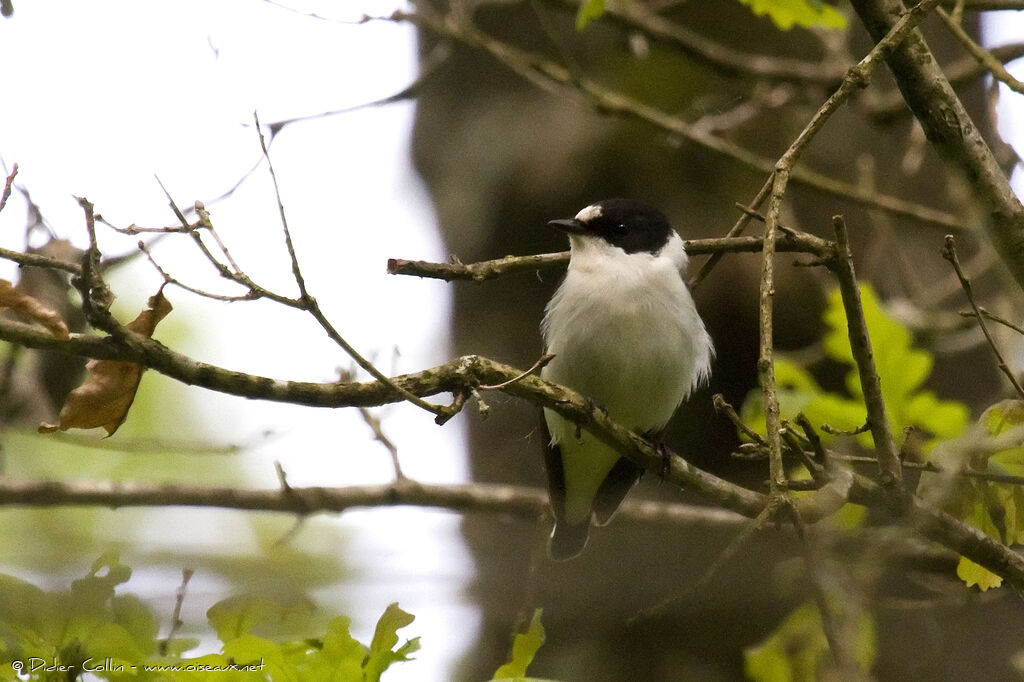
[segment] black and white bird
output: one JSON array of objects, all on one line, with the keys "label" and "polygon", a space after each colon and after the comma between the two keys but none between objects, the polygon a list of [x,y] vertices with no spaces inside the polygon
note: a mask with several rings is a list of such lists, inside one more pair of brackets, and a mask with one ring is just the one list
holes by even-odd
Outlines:
[{"label": "black and white bird", "polygon": [[[612,420],[639,433],[656,437],[682,402],[709,377],[714,348],[684,278],[689,260],[681,238],[658,209],[627,199],[610,199],[585,207],[572,219],[550,221],[549,225],[568,233],[572,253],[567,274],[546,308],[542,329],[547,353],[556,356],[542,370],[543,378],[572,388],[606,410]],[[592,518],[599,526],[607,523],[643,471],[594,436],[545,408],[544,419],[548,436],[546,461],[555,526],[548,547],[551,558],[561,560],[576,557],[586,545]]]}]

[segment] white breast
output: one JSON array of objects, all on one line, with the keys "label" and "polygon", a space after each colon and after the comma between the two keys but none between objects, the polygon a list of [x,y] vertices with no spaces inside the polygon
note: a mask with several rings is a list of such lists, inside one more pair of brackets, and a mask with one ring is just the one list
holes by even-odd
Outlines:
[{"label": "white breast", "polygon": [[[688,261],[681,240],[675,232],[660,253],[627,253],[591,235],[571,235],[572,255],[566,278],[548,305],[542,327],[548,352],[557,355],[543,370],[543,377],[570,387],[594,399],[615,421],[639,431],[659,429],[667,422],[681,402],[708,377],[714,349],[682,276]],[[557,442],[563,434],[552,433]]]}]

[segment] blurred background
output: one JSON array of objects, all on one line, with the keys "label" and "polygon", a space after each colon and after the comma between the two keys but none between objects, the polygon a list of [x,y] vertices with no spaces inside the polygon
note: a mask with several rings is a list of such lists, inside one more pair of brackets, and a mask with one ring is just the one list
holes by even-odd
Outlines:
[{"label": "blurred background", "polygon": [[[74,196],[85,196],[114,225],[175,223],[155,175],[181,207],[203,199],[233,256],[256,281],[281,293],[294,294],[273,194],[252,122],[254,110],[273,135],[270,151],[309,288],[347,339],[388,373],[418,370],[470,352],[526,368],[541,354],[538,322],[561,273],[522,274],[478,285],[386,276],[386,258],[477,260],[565,249],[564,238],[544,225],[603,197],[630,196],[662,207],[686,239],[723,235],[764,182],[764,175],[645,124],[603,116],[580,102],[541,91],[480,51],[398,23],[359,20],[392,13],[395,2],[228,2],[217,3],[21,2],[0,26],[5,105],[0,111],[0,157],[20,167],[17,190],[0,217],[0,246],[41,247],[54,236],[84,247],[84,223]],[[423,637],[417,663],[395,667],[386,680],[485,680],[506,657],[513,628],[535,606],[544,606],[548,638],[533,671],[565,680],[741,679],[743,649],[763,639],[804,595],[783,578],[796,547],[770,531],[747,545],[704,590],[637,624],[626,619],[697,581],[736,533],[703,527],[669,528],[618,521],[594,534],[584,558],[557,566],[543,560],[544,523],[418,510],[370,510],[307,519],[217,510],[0,510],[0,568],[48,587],[65,585],[106,548],[117,546],[135,573],[128,586],[169,618],[182,566],[198,570],[184,604],[185,634],[202,631],[207,607],[243,586],[272,593],[322,616],[350,613],[357,638],[368,639],[377,616],[393,600],[418,618],[402,635]],[[293,485],[352,485],[391,480],[390,456],[358,413],[258,403],[187,389],[150,371],[127,422],[113,439],[35,436],[59,400],[48,358],[22,358],[2,404],[2,473],[16,478],[174,481],[276,487],[275,460]],[[835,85],[827,78],[762,78],[681,49],[611,15],[576,32],[572,2],[532,0],[523,2],[440,2],[433,6],[467,17],[493,38],[535,52],[774,160]],[[828,237],[833,214],[846,215],[859,272],[938,358],[929,388],[978,412],[1004,392],[986,346],[954,314],[963,304],[939,251],[945,231],[796,187],[787,196],[785,224]],[[881,609],[878,676],[883,679],[1005,679],[1024,619],[1014,598],[999,594],[949,603],[957,584],[928,576],[879,580],[881,595],[925,592],[914,608]],[[880,70],[871,87],[833,119],[805,156],[806,165],[838,179],[958,215],[977,229],[979,211],[961,180],[946,173]],[[171,288],[167,293],[176,308],[156,336],[174,349],[220,366],[285,379],[330,381],[352,364],[309,319],[266,302],[220,304]],[[763,463],[731,459],[736,434],[710,407],[713,392],[739,406],[755,383],[757,255],[725,258],[695,293],[719,353],[711,387],[690,400],[674,422],[666,441],[694,464],[754,488],[766,477]],[[486,423],[471,409],[442,429],[416,408],[400,404],[375,411],[410,477],[425,482],[483,481],[543,485],[537,410],[495,394]],[[799,60],[838,76],[871,47],[855,17],[847,30],[780,30],[735,1],[644,3],[698,35],[738,52]],[[843,374],[818,347],[829,277],[779,256],[775,344],[812,368],[824,386],[841,387]],[[187,240],[165,238],[153,246],[154,257],[172,274],[200,288],[230,294]],[[1008,282],[984,240],[968,229],[958,236],[981,296],[998,308]],[[120,319],[132,319],[161,281],[149,263],[137,258],[112,276]],[[1010,169],[1017,159],[995,134],[993,111],[1012,117],[986,80],[973,78],[959,92]],[[964,66],[972,61],[936,21],[924,27],[943,64]],[[648,477],[633,496],[701,503]],[[132,253],[136,239],[101,230],[100,245],[107,256]],[[990,22],[992,45],[1020,38],[1002,12]],[[352,111],[412,86],[411,97]],[[17,279],[16,267],[0,262],[0,276]]]}]

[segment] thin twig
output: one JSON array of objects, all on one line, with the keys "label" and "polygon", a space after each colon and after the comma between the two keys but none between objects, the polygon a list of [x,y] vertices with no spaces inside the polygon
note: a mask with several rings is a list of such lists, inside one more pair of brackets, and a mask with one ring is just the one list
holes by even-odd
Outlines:
[{"label": "thin twig", "polygon": [[[1018,284],[1024,287],[1024,252],[1020,249],[1024,232],[1024,207],[1010,185],[1008,174],[1003,170],[990,147],[945,75],[941,66],[922,34],[914,30],[885,58],[889,69],[896,81],[908,108],[913,112],[929,142],[940,158],[964,180],[976,205],[983,208],[986,219],[984,225],[1003,262]],[[907,18],[903,3],[878,0],[851,0],[851,5],[874,40],[884,39],[893,27]]]},{"label": "thin twig", "polygon": [[[705,262],[694,276],[690,279],[689,284],[692,289],[696,290],[702,281],[707,277],[723,256],[723,253],[715,253]],[[734,224],[726,234],[724,238],[738,238],[746,228],[752,217],[745,212]],[[751,202],[753,208],[758,208],[768,196],[771,188],[771,177],[765,183]],[[693,253],[689,248],[688,252]]]},{"label": "thin twig", "polygon": [[641,610],[627,620],[627,625],[634,625],[663,613],[672,605],[696,595],[702,595],[720,571],[739,551],[759,531],[775,516],[776,508],[769,503],[757,517],[747,523],[742,529],[715,558],[700,577],[695,581],[687,586],[682,592],[669,596],[656,604]]},{"label": "thin twig", "polygon": [[726,401],[722,394],[715,394],[712,399],[715,409],[726,416],[732,422],[735,427],[745,435],[754,443],[764,446],[766,445],[764,438],[758,433],[752,429],[742,421],[732,405]]},{"label": "thin twig", "polygon": [[900,504],[903,495],[902,484],[902,466],[890,427],[880,380],[875,363],[850,249],[847,229],[842,216],[834,216],[833,225],[836,234],[837,250],[832,272],[836,275],[847,320],[849,341],[853,358],[857,367],[867,414],[867,423],[870,428],[877,455],[881,482],[896,504]]},{"label": "thin twig", "polygon": [[42,254],[24,253],[0,248],[0,259],[7,260],[22,266],[31,266],[61,271],[74,275],[81,275],[81,268],[79,264],[64,261],[48,256]]},{"label": "thin twig", "polygon": [[[384,433],[382,422],[369,408],[362,406],[357,408],[363,420],[370,429],[374,437],[388,452],[392,462],[395,483],[405,482],[409,480],[405,475],[401,467],[397,445]],[[341,370],[338,377],[344,381],[355,381],[355,372],[350,370]]]},{"label": "thin twig", "polygon": [[995,314],[983,307],[979,306],[977,312],[969,311],[960,311],[959,315],[963,317],[975,318],[978,311],[983,316],[1016,332],[1024,336],[1024,328],[1005,319]]},{"label": "thin twig", "polygon": [[186,593],[187,586],[194,574],[194,569],[186,568],[182,570],[182,580],[176,592],[175,601],[172,613],[170,626],[167,637],[160,641],[159,648],[160,655],[166,656],[170,645],[175,635],[183,624],[180,617]]},{"label": "thin twig", "polygon": [[775,381],[773,339],[773,305],[775,292],[774,277],[774,263],[776,231],[783,197],[791,166],[780,160],[775,172],[766,215],[759,288],[759,353],[757,363],[757,375],[762,391],[766,430],[765,439],[768,451],[770,487],[773,498],[785,495],[786,475],[783,463],[780,429],[780,409]]},{"label": "thin twig", "polygon": [[204,298],[226,302],[235,302],[251,300],[255,300],[258,296],[251,288],[248,293],[237,296],[219,294],[199,289],[186,284],[169,274],[155,259],[146,243],[140,240],[137,245],[139,249],[162,278],[166,284],[172,285]]},{"label": "thin twig", "polygon": [[[539,55],[526,52],[483,33],[473,26],[454,17],[440,16],[421,5],[415,13],[397,11],[380,20],[409,22],[442,36],[486,51],[507,67],[528,81],[549,92],[568,95],[601,113],[640,120],[667,132],[678,135],[698,145],[750,168],[764,172],[772,172],[774,163],[726,139],[695,128],[683,119],[610,89],[590,79],[576,80],[567,69]],[[876,192],[868,192],[848,183],[841,182],[800,167],[792,172],[794,182],[855,203],[927,223],[964,229],[957,218],[944,212]],[[924,14],[915,8],[906,14],[906,22],[912,27]],[[895,38],[903,38],[902,27]],[[938,0],[924,0],[930,6]]]},{"label": "thin twig", "polygon": [[[466,280],[480,282],[508,275],[566,266],[570,257],[568,251],[559,253],[519,256],[506,256],[502,258],[466,264],[454,259],[449,262],[441,263],[391,258],[387,263],[387,273],[394,275],[406,275],[450,281]],[[713,258],[728,253],[759,253],[763,247],[763,238],[759,236],[738,237],[728,236],[717,238],[684,240],[684,246],[689,256],[711,254]],[[806,232],[795,232],[779,235],[776,243],[776,252],[807,253],[823,258],[830,256],[834,248],[833,243]]]},{"label": "thin twig", "polygon": [[404,482],[409,480],[404,473],[401,466],[397,446],[385,433],[380,419],[369,410],[371,409],[364,407],[359,407],[358,410],[364,421],[371,430],[375,439],[386,449],[389,454],[392,464],[395,482],[398,483]]},{"label": "thin twig", "polygon": [[852,429],[841,429],[831,426],[830,424],[824,423],[820,425],[821,430],[831,435],[842,436],[856,436],[870,431],[871,427],[870,422],[866,422]]},{"label": "thin twig", "polygon": [[842,678],[855,679],[857,668],[855,661],[843,636],[838,617],[829,601],[825,587],[825,578],[821,575],[822,561],[818,554],[816,546],[797,509],[790,508],[791,515],[796,532],[804,549],[806,571],[811,585],[811,590],[819,613],[823,631],[828,642],[837,671]]},{"label": "thin twig", "polygon": [[943,258],[951,263],[956,273],[965,294],[973,310],[980,327],[997,361],[999,369],[1006,375],[1017,394],[1020,398],[1024,399],[1024,390],[1012,371],[1007,364],[997,346],[985,322],[985,317],[980,310],[973,294],[973,289],[969,280],[964,274],[957,255],[955,238],[951,235],[946,235],[944,247],[942,252]]},{"label": "thin twig", "polygon": [[18,164],[14,163],[10,172],[6,179],[2,193],[0,196],[0,211],[2,211],[6,204],[12,192],[12,186],[19,169]]},{"label": "thin twig", "polygon": [[344,338],[324,315],[316,299],[308,292],[293,243],[275,172],[257,114],[253,112],[262,152],[267,162],[277,203],[287,251],[291,262],[293,276],[298,287],[302,306],[320,325],[331,339],[338,345],[364,370],[377,380],[389,386],[405,400],[439,417],[447,414],[445,407],[431,404],[413,393],[394,383],[351,345]]},{"label": "thin twig", "polygon": [[[720,73],[745,75],[762,79],[831,86],[842,78],[844,69],[839,65],[770,56],[758,53],[745,53],[710,39],[699,32],[668,20],[639,3],[609,3],[602,18],[653,39],[672,46],[686,54],[712,66]],[[558,0],[561,4],[575,8],[579,6],[581,0]]]},{"label": "thin twig", "polygon": [[89,244],[81,259],[81,273],[79,277],[72,278],[72,282],[80,292],[82,300],[81,306],[86,318],[92,326],[112,334],[119,334],[122,328],[111,315],[109,309],[114,297],[103,279],[101,265],[101,254],[97,241],[94,205],[84,197],[78,197],[77,201],[84,212]]},{"label": "thin twig", "polygon": [[501,383],[493,385],[481,385],[476,388],[480,390],[499,390],[505,388],[514,382],[519,381],[547,365],[552,360],[555,358],[555,354],[544,354],[529,368],[519,375]]},{"label": "thin twig", "polygon": [[953,35],[978,62],[998,80],[1017,93],[1024,94],[1024,83],[1014,77],[999,60],[994,57],[990,52],[973,40],[960,24],[959,19],[955,19],[940,7],[935,11]]}]

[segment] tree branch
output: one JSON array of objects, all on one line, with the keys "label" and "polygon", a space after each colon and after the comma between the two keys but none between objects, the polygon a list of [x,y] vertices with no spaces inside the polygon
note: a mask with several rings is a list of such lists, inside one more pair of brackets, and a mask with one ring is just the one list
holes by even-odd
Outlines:
[{"label": "tree branch", "polygon": [[[606,414],[581,395],[533,376],[521,376],[521,370],[478,356],[465,356],[421,372],[395,377],[391,380],[422,397],[444,392],[464,393],[482,384],[502,384],[501,392],[553,410],[579,424],[638,465],[660,472],[666,453],[670,458],[670,468],[664,480],[699,493],[720,507],[753,519],[764,509],[767,497],[712,475],[611,421]],[[232,371],[194,360],[170,350],[157,341],[128,332],[120,339],[75,335],[63,342],[30,325],[0,319],[0,339],[34,348],[43,348],[89,357],[137,362],[180,381],[237,396],[321,407],[376,406],[401,400],[389,386],[377,381],[324,383],[281,381]],[[976,529],[912,497],[909,518],[924,534],[1017,584],[1024,585],[1024,559]],[[874,506],[885,506],[879,485],[854,473],[838,484],[793,501],[802,518],[810,524],[832,513],[847,500]],[[63,484],[22,484],[2,480],[1,491],[10,483],[13,497],[1,498],[11,504],[32,504],[33,499],[69,499],[55,496]],[[104,483],[91,504],[115,504],[118,498],[110,496],[118,483]],[[33,485],[52,492],[49,498]],[[293,505],[306,505],[308,498]],[[195,493],[204,500],[207,493]]]},{"label": "tree branch", "polygon": [[857,367],[867,414],[867,421],[876,451],[882,485],[897,501],[902,499],[902,468],[900,459],[890,427],[879,376],[876,368],[866,321],[861,303],[860,293],[854,270],[845,223],[841,216],[835,216],[833,221],[838,247],[832,269],[837,278],[848,326],[848,334],[852,355]]},{"label": "tree branch", "polygon": [[[739,51],[710,39],[687,27],[671,21],[651,11],[639,3],[608,4],[602,17],[631,31],[637,31],[648,37],[668,44],[724,73],[741,75],[790,82],[835,86],[844,75],[846,65],[815,62]],[[559,4],[575,9],[579,8],[580,0],[558,0]]]},{"label": "tree branch", "polygon": [[[568,263],[569,252],[520,256],[511,256],[469,264],[462,263],[456,259],[446,263],[438,263],[391,258],[387,264],[387,273],[394,275],[407,275],[451,281],[462,280],[481,282],[507,275],[555,267],[563,267]],[[728,253],[755,253],[763,250],[763,238],[758,236],[685,240],[684,245],[689,255],[714,255]],[[822,259],[832,256],[834,246],[832,242],[805,232],[789,231],[779,236],[776,242],[776,250],[780,252],[809,253]]]},{"label": "tree branch", "polygon": [[[651,106],[612,90],[590,79],[576,77],[561,65],[488,36],[471,25],[452,16],[440,16],[422,6],[414,14],[396,10],[387,20],[409,22],[445,38],[486,51],[504,65],[527,80],[548,91],[568,94],[599,112],[642,121],[657,128],[682,137],[697,145],[724,156],[754,170],[771,173],[775,167],[773,162],[729,141]],[[793,182],[862,205],[934,225],[963,230],[960,220],[950,214],[836,180],[804,168],[793,171]]]},{"label": "tree branch", "polygon": [[[949,167],[957,169],[963,174],[984,210],[991,218],[987,226],[996,249],[1019,285],[1024,286],[1024,207],[1013,192],[1007,179],[982,136],[957,96],[921,34],[915,29],[886,59],[907,104],[923,128],[928,139],[943,157]],[[852,0],[853,7],[875,40],[880,40],[899,21],[906,11],[900,0]]]},{"label": "tree branch", "polygon": [[[495,513],[533,520],[548,511],[547,492],[539,488],[481,483],[436,485],[416,483],[406,479],[391,484],[341,487],[282,487],[274,489],[252,489],[173,484],[155,484],[91,480],[69,481],[21,481],[0,478],[0,505],[38,507],[80,506],[120,508],[127,507],[199,507],[298,514],[339,513],[355,508],[410,506],[444,509],[462,513]],[[725,510],[678,503],[668,503],[640,500],[627,500],[617,514],[630,521],[671,525],[699,525],[703,527],[740,527],[749,522],[745,517]]]}]

